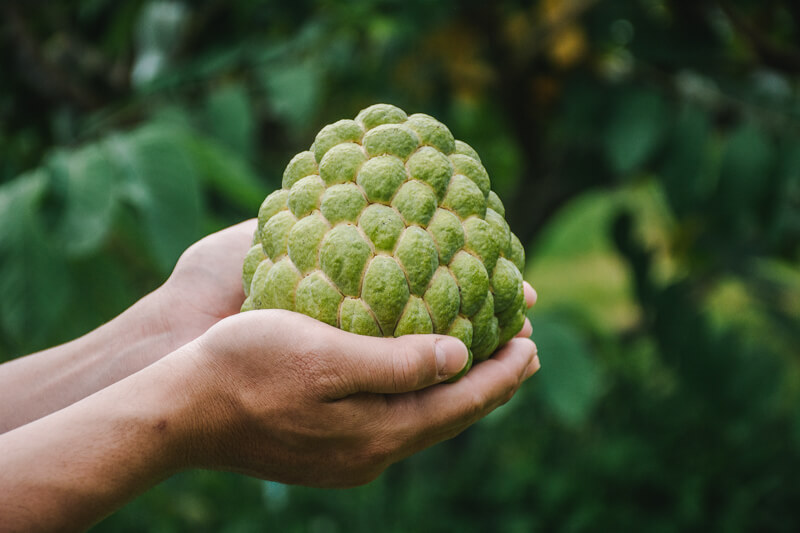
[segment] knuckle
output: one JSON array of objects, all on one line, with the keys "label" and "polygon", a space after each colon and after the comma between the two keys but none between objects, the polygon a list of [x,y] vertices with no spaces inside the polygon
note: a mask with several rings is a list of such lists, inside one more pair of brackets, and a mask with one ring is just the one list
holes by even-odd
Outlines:
[{"label": "knuckle", "polygon": [[471,422],[477,420],[482,417],[486,404],[486,398],[481,392],[474,389],[468,400],[465,404],[463,409],[461,418],[465,419]]}]

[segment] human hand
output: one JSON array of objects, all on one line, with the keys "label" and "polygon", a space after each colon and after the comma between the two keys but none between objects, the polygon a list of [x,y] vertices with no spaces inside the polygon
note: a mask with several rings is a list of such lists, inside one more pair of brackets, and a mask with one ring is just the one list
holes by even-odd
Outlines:
[{"label": "human hand", "polygon": [[[367,483],[395,461],[456,434],[509,399],[523,382],[540,368],[535,345],[527,338],[514,338],[490,359],[479,363],[456,383],[439,383],[458,372],[466,362],[467,350],[458,339],[439,335],[410,335],[395,339],[366,337],[344,332],[300,314],[279,310],[258,310],[223,319],[202,336],[160,360],[73,403],[0,435],[0,508],[4,526],[13,530],[83,530],[154,484],[185,468],[200,467],[230,470],[284,482],[317,486],[344,487]],[[529,306],[536,294],[525,287]],[[527,323],[520,335],[531,331]]]},{"label": "human hand", "polygon": [[[467,348],[455,338],[439,335],[413,335],[390,339],[353,335],[299,314],[280,310],[263,310],[244,313],[221,321],[193,343],[164,361],[187,375],[189,402],[201,407],[190,416],[182,445],[188,466],[228,470],[287,483],[329,487],[356,486],[372,480],[391,464],[437,442],[451,438],[511,398],[522,382],[540,368],[535,345],[524,336],[530,333],[530,324],[491,358],[478,364],[456,383],[436,385],[461,371],[467,359]],[[535,292],[528,286],[525,293],[530,306],[535,300]]]},{"label": "human hand", "polygon": [[[242,264],[245,256],[252,244],[252,237],[257,225],[257,219],[251,219],[205,237],[188,248],[181,256],[167,282],[156,291],[159,318],[164,325],[167,342],[163,349],[149,354],[155,360],[199,336],[223,318],[238,313],[245,298],[242,286]],[[535,302],[536,294],[529,284],[525,282],[525,294],[529,307]],[[528,319],[520,333],[527,337],[532,333]]]},{"label": "human hand", "polygon": [[172,350],[194,339],[223,318],[238,313],[245,298],[242,286],[242,266],[245,255],[252,245],[253,234],[257,225],[257,219],[251,219],[207,236],[190,246],[181,256],[168,280],[157,291],[161,317],[171,337]]}]

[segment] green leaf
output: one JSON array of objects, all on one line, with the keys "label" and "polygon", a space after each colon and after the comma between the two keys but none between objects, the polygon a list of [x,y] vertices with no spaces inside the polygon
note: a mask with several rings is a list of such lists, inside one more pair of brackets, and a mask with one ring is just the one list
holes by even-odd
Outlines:
[{"label": "green leaf", "polygon": [[11,340],[19,347],[31,348],[46,339],[48,330],[64,309],[69,291],[68,275],[64,259],[48,237],[48,233],[42,222],[41,205],[47,186],[47,175],[41,170],[21,176],[0,188],[0,244],[0,327],[6,340]]},{"label": "green leaf", "polygon": [[534,337],[543,369],[536,375],[545,405],[565,424],[576,427],[584,423],[590,414],[602,391],[602,380],[590,349],[578,329],[567,322],[552,315],[536,316],[534,323]]},{"label": "green leaf", "polygon": [[302,129],[310,123],[319,105],[321,93],[319,69],[314,65],[306,61],[278,63],[265,68],[262,73],[262,81],[268,94],[269,102],[273,112],[295,128]]},{"label": "green leaf", "polygon": [[662,98],[657,92],[646,90],[638,90],[620,98],[613,110],[612,118],[604,138],[606,153],[613,170],[619,174],[627,174],[642,165],[658,146],[664,134],[667,121],[667,111]]},{"label": "green leaf", "polygon": [[724,151],[717,191],[717,196],[721,210],[731,219],[747,216],[764,197],[771,180],[770,171],[775,158],[775,149],[770,139],[755,125],[745,122],[735,130],[729,137]]},{"label": "green leaf", "polygon": [[116,199],[116,186],[118,182],[118,167],[109,157],[102,144],[94,144],[74,152],[61,155],[65,176],[65,209],[63,221],[57,229],[58,238],[64,244],[66,252],[72,256],[84,255],[97,249],[106,237],[111,227]]},{"label": "green leaf", "polygon": [[140,213],[144,232],[149,240],[153,256],[162,272],[167,273],[171,270],[180,254],[200,236],[201,201],[198,174],[185,146],[183,130],[170,128],[162,124],[154,124],[142,128],[130,134],[109,140],[109,146],[117,156],[126,180],[124,190],[128,199]]},{"label": "green leaf", "polygon": [[252,171],[247,162],[236,156],[229,150],[215,143],[197,136],[187,134],[184,141],[189,152],[201,174],[201,178],[213,189],[234,204],[255,213],[258,207],[268,193],[268,188],[263,185]]},{"label": "green leaf", "polygon": [[228,84],[210,94],[205,102],[204,117],[205,129],[210,137],[218,141],[233,153],[246,160],[250,159],[253,151],[255,126],[253,109],[245,87],[240,84]]},{"label": "green leaf", "polygon": [[671,138],[667,147],[661,173],[666,194],[675,211],[680,214],[696,209],[710,194],[713,182],[707,168],[708,160],[708,148],[711,126],[707,113],[694,106],[686,106],[681,109],[671,134]]}]

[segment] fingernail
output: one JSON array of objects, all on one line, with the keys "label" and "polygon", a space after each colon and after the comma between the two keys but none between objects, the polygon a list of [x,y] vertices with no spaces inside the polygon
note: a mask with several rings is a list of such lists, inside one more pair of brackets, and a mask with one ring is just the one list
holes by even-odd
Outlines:
[{"label": "fingernail", "polygon": [[435,343],[435,353],[439,377],[444,379],[455,375],[464,368],[468,361],[468,352],[464,343],[457,339],[452,337],[440,337]]},{"label": "fingernail", "polygon": [[528,379],[538,371],[541,367],[540,361],[538,355],[535,355],[533,359],[529,364],[526,371],[524,379]]}]

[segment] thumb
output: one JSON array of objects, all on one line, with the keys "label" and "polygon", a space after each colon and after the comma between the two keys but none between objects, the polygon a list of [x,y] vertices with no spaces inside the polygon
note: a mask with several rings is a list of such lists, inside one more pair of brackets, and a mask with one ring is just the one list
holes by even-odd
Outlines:
[{"label": "thumb", "polygon": [[394,339],[388,338],[361,337],[355,346],[351,344],[347,354],[351,379],[351,395],[360,392],[383,393],[400,393],[418,390],[443,381],[456,375],[465,367],[468,361],[468,351],[465,345],[457,338],[441,335],[406,335]]}]

